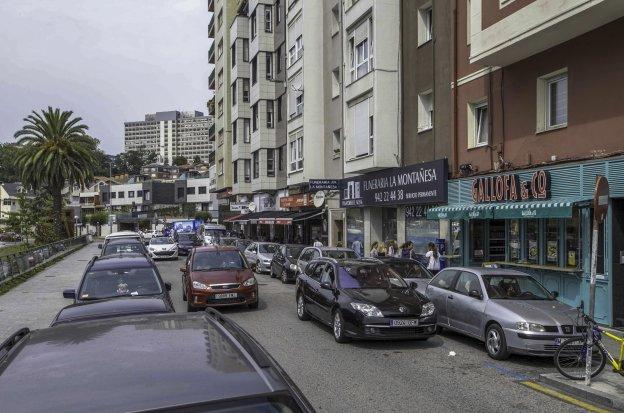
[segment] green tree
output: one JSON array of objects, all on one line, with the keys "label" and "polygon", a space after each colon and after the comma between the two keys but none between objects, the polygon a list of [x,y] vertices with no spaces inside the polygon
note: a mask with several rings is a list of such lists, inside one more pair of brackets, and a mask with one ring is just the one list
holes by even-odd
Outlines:
[{"label": "green tree", "polygon": [[202,161],[199,155],[195,155],[193,159],[193,164],[196,165],[202,163]]},{"label": "green tree", "polygon": [[156,153],[152,151],[148,151],[143,148],[140,148],[135,150],[131,150],[118,154],[115,158],[113,165],[113,173],[123,173],[131,175],[136,175],[140,174],[141,167],[148,164],[156,162],[157,157]]},{"label": "green tree", "polygon": [[210,212],[206,211],[197,211],[195,214],[195,219],[199,219],[205,222],[210,222],[212,219],[212,215]]},{"label": "green tree", "polygon": [[0,182],[14,182],[20,180],[19,171],[15,164],[15,160],[17,152],[19,151],[19,147],[14,144],[6,143],[4,144],[0,144]]},{"label": "green tree", "polygon": [[83,186],[92,178],[94,162],[93,153],[96,148],[94,140],[87,135],[88,126],[81,123],[82,118],[73,116],[73,111],[63,111],[49,107],[39,113],[35,111],[24,119],[25,125],[14,135],[18,142],[20,148],[16,156],[16,164],[20,171],[21,180],[24,185],[34,189],[45,188],[50,194],[52,198],[53,227],[57,237],[62,237],[66,235],[63,227],[62,216],[63,203],[62,190],[66,184]]},{"label": "green tree", "polygon": [[96,226],[97,230],[97,236],[101,235],[101,226],[108,224],[108,213],[105,211],[98,211],[86,216],[86,221],[91,225]]},{"label": "green tree", "polygon": [[184,165],[188,165],[188,160],[186,157],[179,155],[173,158],[173,165],[178,166]]}]

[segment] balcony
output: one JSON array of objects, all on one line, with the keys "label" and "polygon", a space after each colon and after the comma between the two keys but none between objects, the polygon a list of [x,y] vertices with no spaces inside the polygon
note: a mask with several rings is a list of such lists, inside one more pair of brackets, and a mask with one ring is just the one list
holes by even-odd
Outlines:
[{"label": "balcony", "polygon": [[209,50],[208,55],[208,63],[211,64],[215,64],[215,49],[214,42],[213,42]]},{"label": "balcony", "polygon": [[214,39],[215,33],[215,21],[214,14],[212,14],[210,18],[210,20],[208,24],[208,38],[210,38]]},{"label": "balcony", "polygon": [[214,13],[214,0],[208,0],[207,4],[208,8],[208,12],[210,12]]},{"label": "balcony", "polygon": [[624,2],[605,0],[579,0],[557,1],[537,0],[509,14],[505,12],[506,8],[500,8],[498,1],[487,2],[475,1],[470,2],[471,29],[470,62],[484,65],[505,66],[537,54],[624,16]]},{"label": "balcony", "polygon": [[213,68],[208,78],[208,86],[209,90],[215,90],[215,72]]},{"label": "balcony", "polygon": [[[214,110],[215,108],[215,100],[214,95],[207,103],[206,108],[207,106],[208,115],[210,115],[214,116],[215,112]],[[214,131],[215,127],[213,123],[209,130],[209,136],[213,136],[214,136]],[[212,135],[210,133],[210,131],[212,131]]]}]

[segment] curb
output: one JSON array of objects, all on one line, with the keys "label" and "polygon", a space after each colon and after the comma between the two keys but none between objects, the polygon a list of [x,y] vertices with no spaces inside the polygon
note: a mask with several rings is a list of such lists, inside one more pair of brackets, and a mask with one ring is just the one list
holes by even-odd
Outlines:
[{"label": "curb", "polygon": [[619,410],[624,410],[624,397],[608,393],[592,388],[587,388],[583,382],[579,382],[567,379],[557,373],[539,374],[539,381],[544,384],[562,391],[574,397],[611,408]]}]

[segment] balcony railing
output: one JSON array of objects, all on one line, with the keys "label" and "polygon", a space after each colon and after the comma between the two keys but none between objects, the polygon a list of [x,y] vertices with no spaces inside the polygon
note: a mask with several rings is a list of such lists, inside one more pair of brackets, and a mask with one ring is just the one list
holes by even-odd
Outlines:
[{"label": "balcony railing", "polygon": [[215,32],[214,27],[215,29],[215,22],[214,13],[211,17],[210,21],[208,24],[208,38],[210,38],[214,39]]},{"label": "balcony railing", "polygon": [[208,78],[208,86],[209,90],[215,90],[215,79],[214,70],[212,70]]},{"label": "balcony railing", "polygon": [[209,12],[213,12],[214,14],[214,0],[208,0],[208,10]]},{"label": "balcony railing", "polygon": [[213,42],[209,50],[208,55],[208,63],[215,64],[214,42]]}]

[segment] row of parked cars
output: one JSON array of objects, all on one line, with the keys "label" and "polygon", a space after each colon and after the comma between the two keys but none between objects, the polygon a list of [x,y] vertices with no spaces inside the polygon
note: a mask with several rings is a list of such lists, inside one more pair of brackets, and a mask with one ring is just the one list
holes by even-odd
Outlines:
[{"label": "row of parked cars", "polygon": [[[3,411],[17,412],[48,411],[83,412],[87,407],[90,412],[160,411],[281,412],[314,412],[313,408],[289,377],[263,348],[232,320],[212,308],[201,314],[176,314],[170,296],[171,285],[164,281],[149,251],[135,233],[113,233],[104,241],[100,255],[89,260],[77,288],[63,291],[63,297],[73,300],[72,304],[62,309],[52,321],[50,328],[32,331],[25,327],[17,331],[0,344],[0,398]],[[257,283],[240,252],[233,247],[190,247],[186,266],[190,273],[209,273],[218,277],[220,269],[238,269],[240,281],[254,291],[257,306]],[[211,279],[210,284],[192,283],[193,291],[219,291]],[[228,291],[230,285],[223,285],[223,290]]]}]

